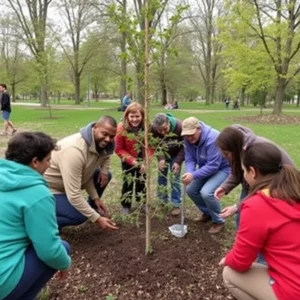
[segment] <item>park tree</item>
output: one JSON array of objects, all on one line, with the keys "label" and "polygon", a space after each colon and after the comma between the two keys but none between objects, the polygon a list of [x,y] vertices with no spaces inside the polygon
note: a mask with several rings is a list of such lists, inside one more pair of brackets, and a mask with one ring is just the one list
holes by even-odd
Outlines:
[{"label": "park tree", "polygon": [[272,2],[268,2],[256,0],[244,0],[240,1],[234,0],[229,0],[227,9],[230,11],[230,20],[235,22],[227,22],[227,30],[230,32],[232,40],[239,38],[233,28],[232,30],[232,24],[236,24],[249,29],[250,34],[249,39],[254,37],[262,43],[264,51],[269,58],[269,65],[271,65],[275,73],[275,101],[273,110],[273,114],[280,114],[282,111],[282,106],[285,90],[290,81],[300,72],[300,66],[291,70],[291,65],[295,63],[296,56],[299,51],[300,47],[299,24],[300,26],[300,2],[297,0],[289,0],[285,1],[279,0],[275,0]]},{"label": "park tree", "polygon": [[7,82],[11,88],[12,102],[16,101],[16,89],[19,84],[26,79],[25,60],[25,53],[20,49],[24,46],[22,41],[18,35],[15,35],[15,29],[14,22],[11,21],[11,16],[7,15],[0,18],[0,30],[1,38],[0,42],[1,56],[1,69],[4,71],[2,77]]},{"label": "park tree", "polygon": [[219,69],[221,64],[219,55],[222,48],[222,45],[218,39],[219,30],[217,26],[217,18],[221,16],[223,12],[223,5],[221,0],[196,0],[190,8],[190,20],[194,33],[194,42],[192,46],[194,59],[202,78],[205,88],[205,96],[206,104],[213,103],[214,99],[215,90],[218,78],[220,75]]},{"label": "park tree", "polygon": [[[199,95],[201,88],[200,86],[202,81],[198,70],[195,65],[191,49],[193,42],[192,35],[189,33],[191,28],[181,23],[177,29],[177,33],[166,53],[164,64],[164,66],[160,63],[160,59],[153,65],[151,74],[152,84],[161,95],[163,91],[163,88],[162,82],[164,82],[168,93],[168,97],[171,101],[177,99],[185,99],[189,101],[193,101]],[[162,81],[162,71],[163,73],[163,77],[164,81]]]},{"label": "park tree", "polygon": [[47,23],[48,11],[51,0],[27,1],[23,0],[6,0],[6,2],[12,10],[16,21],[15,26],[21,30],[16,31],[23,40],[36,60],[36,66],[39,74],[40,86],[40,98],[41,104],[44,108],[47,103],[48,81],[48,63],[46,49]]},{"label": "park tree", "polygon": [[[135,66],[137,81],[138,100],[143,106],[145,102],[144,85],[144,60],[145,42],[144,38],[145,28],[145,8],[148,1],[137,0],[133,0],[133,8],[127,10],[125,15],[123,6],[114,4],[110,5],[109,8],[108,13],[113,23],[117,25],[120,33],[126,32],[127,42],[128,47],[126,52],[121,54],[132,61]],[[148,21],[149,31],[149,41],[151,41],[159,22],[168,4],[168,0],[161,1],[159,0],[152,0],[149,8],[151,17]],[[151,49],[151,42],[150,47]]]},{"label": "park tree", "polygon": [[157,27],[156,31],[153,36],[153,40],[152,44],[153,48],[153,60],[156,66],[156,71],[158,75],[159,80],[159,84],[161,99],[161,105],[163,106],[167,104],[168,93],[167,78],[167,61],[170,56],[177,56],[178,52],[176,48],[174,43],[175,39],[182,35],[188,34],[189,29],[185,27],[179,28],[180,23],[184,21],[186,17],[183,17],[184,12],[188,9],[188,5],[178,5],[171,12],[170,8],[162,17],[159,21]]},{"label": "park tree", "polygon": [[[240,22],[235,22],[234,16],[227,16],[222,20],[220,20],[219,25],[221,32],[218,38],[223,45],[221,55],[223,62],[223,77],[227,84],[227,92],[232,95],[236,95],[240,94],[241,98],[241,104],[243,107],[246,94],[254,95],[255,100],[259,98],[262,92],[271,91],[275,88],[274,84],[276,79],[276,75],[274,69],[264,67],[270,64],[270,58],[264,50],[264,46],[259,38],[255,36],[251,36],[251,30],[245,26],[241,26]],[[227,25],[229,21],[231,25],[231,31],[227,30]],[[233,31],[235,38],[232,38]],[[226,22],[222,22],[225,18]]]},{"label": "park tree", "polygon": [[[98,101],[101,92],[108,92],[109,90],[108,86],[111,82],[115,82],[120,79],[122,75],[120,67],[120,60],[119,53],[111,40],[107,35],[106,29],[104,30],[106,38],[103,38],[101,43],[97,48],[97,52],[90,60],[87,65],[84,73],[86,78],[90,80],[90,87],[93,91],[94,98]],[[118,92],[113,95],[119,95],[119,90]]]},{"label": "park tree", "polygon": [[95,53],[98,41],[97,39],[89,39],[89,48],[85,47],[84,51],[82,51],[82,43],[87,40],[87,36],[91,31],[91,26],[95,21],[93,10],[94,8],[91,1],[83,0],[60,0],[58,6],[63,22],[64,26],[60,28],[57,28],[59,33],[59,43],[63,50],[66,57],[69,62],[73,72],[72,76],[75,92],[75,103],[80,105],[80,98],[81,92],[80,90],[82,74],[86,65]]}]

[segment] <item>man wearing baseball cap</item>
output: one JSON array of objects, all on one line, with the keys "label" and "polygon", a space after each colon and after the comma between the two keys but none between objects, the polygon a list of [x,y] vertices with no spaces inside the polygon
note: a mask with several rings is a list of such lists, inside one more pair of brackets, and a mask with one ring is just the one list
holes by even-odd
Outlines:
[{"label": "man wearing baseball cap", "polygon": [[215,142],[220,132],[200,121],[194,117],[189,117],[182,122],[182,131],[181,135],[184,136],[185,154],[185,164],[186,172],[182,176],[182,180],[186,188],[187,193],[192,200],[202,213],[202,216],[196,220],[202,222],[212,221],[212,226],[209,230],[209,234],[218,234],[224,227],[224,220],[219,215],[221,210],[220,203],[214,196],[214,192],[218,187],[227,177],[230,171],[228,161],[224,158],[219,150],[216,146]]}]

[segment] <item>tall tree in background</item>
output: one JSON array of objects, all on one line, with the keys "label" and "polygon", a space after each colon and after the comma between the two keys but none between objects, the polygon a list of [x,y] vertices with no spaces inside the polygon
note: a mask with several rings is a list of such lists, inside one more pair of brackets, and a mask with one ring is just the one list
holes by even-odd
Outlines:
[{"label": "tall tree in background", "polygon": [[16,23],[20,26],[21,32],[20,37],[22,37],[25,43],[28,47],[32,54],[36,59],[39,75],[41,93],[40,94],[41,105],[45,107],[47,103],[47,88],[48,90],[47,82],[48,78],[47,69],[48,66],[47,55],[45,48],[48,9],[50,4],[52,0],[27,1],[23,0],[6,0],[10,7],[13,11],[18,22]]},{"label": "tall tree in background", "polygon": [[109,11],[111,11],[111,7],[112,5],[117,12],[118,10],[120,20],[118,23],[126,24],[128,0],[91,0],[94,1],[94,7],[98,10],[97,20],[100,24],[106,21],[106,28],[117,29],[117,35],[116,31],[111,35],[109,39],[112,43],[112,47],[116,47],[119,51],[117,59],[120,63],[120,70],[119,75],[120,79],[120,89],[119,91],[120,101],[122,105],[122,100],[125,95],[127,90],[131,88],[127,70],[128,59],[127,52],[127,30],[118,30],[118,25],[117,27],[115,21],[112,27],[110,17],[111,15]]},{"label": "tall tree in background", "polygon": [[18,84],[25,80],[26,76],[24,65],[24,53],[22,53],[20,49],[22,42],[18,35],[15,35],[16,29],[13,22],[11,22],[11,19],[8,15],[0,19],[0,36],[1,34],[0,44],[2,65],[2,69],[5,70],[7,81],[11,87],[12,102],[16,102],[16,88]]},{"label": "tall tree in background", "polygon": [[[145,26],[145,1],[139,0],[133,0],[133,10],[127,10],[126,18],[124,18],[124,11],[121,7],[114,4],[110,5],[108,12],[113,22],[117,25],[119,30],[121,33],[126,32],[127,37],[128,51],[126,52],[130,57],[135,66],[137,80],[138,100],[143,106],[145,102],[144,87],[144,60],[145,42],[144,38]],[[149,31],[149,39],[151,44],[152,37],[169,0],[160,1],[162,0],[152,0],[149,8],[151,17],[148,21]]]},{"label": "tall tree in background", "polygon": [[[95,20],[93,14],[93,8],[92,2],[85,0],[61,0],[59,5],[61,14],[66,30],[61,29],[63,33],[60,38],[60,44],[71,66],[73,73],[72,79],[75,89],[75,103],[80,105],[80,86],[82,73],[87,63],[92,57],[95,52],[96,44],[91,43],[91,47],[84,52],[81,49],[81,43],[85,40],[89,27]],[[65,41],[66,35],[71,43],[71,49]]]},{"label": "tall tree in background", "polygon": [[157,29],[153,38],[156,43],[154,51],[154,60],[157,66],[159,77],[160,86],[161,102],[163,106],[167,104],[168,92],[166,70],[168,55],[177,54],[177,52],[174,46],[173,41],[179,36],[188,32],[181,30],[178,31],[178,24],[185,19],[182,16],[189,6],[185,5],[179,5],[171,12],[171,16],[169,19],[169,13],[165,15],[164,21],[161,17],[158,23]]},{"label": "tall tree in background", "polygon": [[[299,0],[276,0],[269,2],[254,0],[230,0],[228,8],[234,16],[235,22],[239,22],[241,26],[247,26],[251,31],[251,36],[255,35],[262,42],[265,51],[269,57],[272,66],[276,74],[275,89],[275,102],[273,110],[273,114],[280,114],[282,111],[282,106],[285,90],[288,84],[300,71],[299,65],[291,70],[291,64],[296,64],[295,60],[300,48],[300,38],[299,34],[300,16],[300,4]],[[231,24],[228,22],[227,30],[231,31]],[[232,38],[238,38],[232,30]]]},{"label": "tall tree in background", "polygon": [[205,96],[206,104],[213,103],[216,84],[218,76],[218,69],[220,65],[218,56],[222,46],[221,45],[216,38],[218,33],[216,21],[218,16],[220,16],[222,10],[221,1],[217,0],[196,0],[194,5],[191,8],[191,21],[195,34],[195,42],[193,46],[194,57],[205,86]]}]

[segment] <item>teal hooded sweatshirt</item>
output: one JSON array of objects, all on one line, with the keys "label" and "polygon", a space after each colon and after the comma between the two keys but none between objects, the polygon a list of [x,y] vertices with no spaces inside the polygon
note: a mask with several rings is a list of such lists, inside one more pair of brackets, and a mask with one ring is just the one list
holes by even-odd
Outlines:
[{"label": "teal hooded sweatshirt", "polygon": [[45,264],[54,269],[61,270],[65,270],[69,268],[71,264],[71,260],[60,240],[55,212],[55,200],[48,188],[44,179],[38,172],[27,166],[7,160],[0,159],[0,299],[2,299],[11,293],[20,280],[24,270],[25,260],[25,252],[29,245],[32,244],[38,256]]}]

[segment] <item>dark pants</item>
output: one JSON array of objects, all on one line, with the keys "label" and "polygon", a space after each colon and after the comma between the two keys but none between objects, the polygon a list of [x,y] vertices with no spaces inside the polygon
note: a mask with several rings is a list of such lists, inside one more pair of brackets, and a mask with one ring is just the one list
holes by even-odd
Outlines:
[{"label": "dark pants", "polygon": [[[55,194],[56,204],[56,213],[57,221],[59,229],[67,226],[78,225],[84,223],[87,219],[87,217],[83,215],[69,202],[66,194]],[[103,187],[100,186],[99,177],[100,170],[98,169],[93,173],[93,178],[94,184],[100,199],[107,185]],[[89,205],[94,209],[96,209],[96,207],[93,200],[89,196],[88,201]],[[112,175],[109,171],[108,176],[108,182],[112,179]]]},{"label": "dark pants", "polygon": [[[46,284],[53,276],[58,270],[53,269],[48,266],[42,261],[38,257],[32,245],[30,245],[27,249],[25,253],[25,266],[24,271],[19,282],[15,288],[4,300],[33,300]],[[65,247],[68,254],[70,254],[70,247],[68,243],[64,241],[62,241],[63,246]]]},{"label": "dark pants", "polygon": [[[145,191],[146,187],[145,182],[146,178],[145,175],[140,173],[140,168],[136,167],[133,167],[126,163],[122,163],[123,177],[122,195],[122,199],[121,204],[122,206],[130,209],[132,200],[133,192],[135,192],[136,197],[136,201],[140,201],[141,199],[145,197]],[[135,184],[135,191],[134,188],[134,182]]]}]

